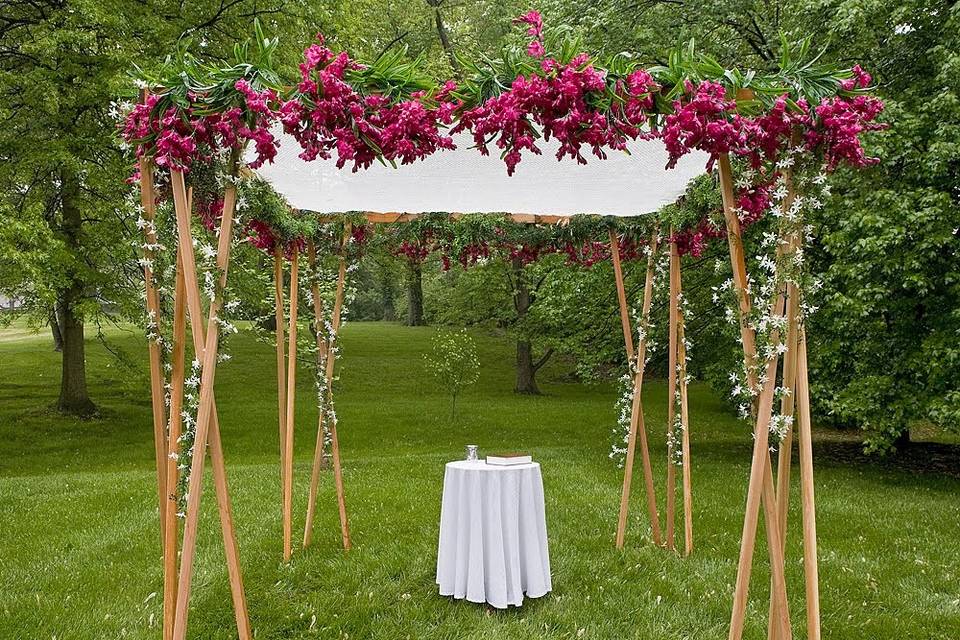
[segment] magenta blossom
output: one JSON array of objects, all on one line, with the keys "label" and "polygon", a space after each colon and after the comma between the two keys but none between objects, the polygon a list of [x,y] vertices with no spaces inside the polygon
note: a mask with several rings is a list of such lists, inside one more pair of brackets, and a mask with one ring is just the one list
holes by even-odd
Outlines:
[{"label": "magenta blossom", "polygon": [[746,140],[741,123],[735,116],[736,102],[726,98],[726,90],[721,84],[705,80],[695,87],[687,80],[685,85],[687,96],[673,102],[673,113],[667,116],[662,136],[669,155],[667,168],[673,168],[681,157],[695,148],[710,153],[709,169],[719,154],[744,150]]},{"label": "magenta blossom", "polygon": [[324,45],[321,37],[304,51],[304,61],[300,66],[301,80],[298,86],[299,96],[285,102],[279,107],[279,118],[286,132],[294,136],[303,148],[300,157],[306,161],[337,156],[337,166],[341,168],[350,162],[354,171],[367,168],[378,158],[408,164],[440,150],[453,148],[452,138],[441,133],[441,126],[450,125],[456,104],[448,99],[456,84],[446,83],[433,99],[419,92],[405,100],[395,101],[382,95],[363,95],[348,82],[348,72],[364,68],[343,52],[335,54]]},{"label": "magenta blossom", "polygon": [[[555,138],[559,143],[556,159],[570,158],[582,164],[587,162],[583,152],[585,146],[598,158],[605,158],[608,150],[625,150],[628,141],[641,136],[640,128],[647,120],[647,113],[653,106],[653,93],[659,88],[646,71],[637,69],[621,79],[608,78],[607,72],[594,67],[588,54],[582,52],[565,64],[546,56],[540,62],[540,73],[516,76],[508,89],[480,104],[463,111],[452,131],[470,131],[481,154],[488,154],[491,142],[499,149],[507,168],[508,175],[512,175],[524,152],[541,154],[537,140]],[[531,25],[527,33],[535,39],[528,45],[527,54],[536,59],[545,56],[541,38],[542,21],[538,13],[531,12],[514,21]],[[606,104],[607,91],[616,95],[612,108],[602,109],[597,104]]]},{"label": "magenta blossom", "polygon": [[543,22],[542,17],[540,13],[534,10],[532,10],[514,19],[514,24],[527,24],[529,27],[526,32],[527,35],[538,40],[542,40]]}]

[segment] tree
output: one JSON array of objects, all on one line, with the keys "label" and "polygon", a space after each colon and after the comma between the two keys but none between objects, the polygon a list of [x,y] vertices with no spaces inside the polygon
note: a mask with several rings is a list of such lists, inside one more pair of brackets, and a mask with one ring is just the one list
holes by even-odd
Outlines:
[{"label": "tree", "polygon": [[[668,44],[696,38],[697,45],[726,65],[763,68],[778,55],[778,31],[794,38],[813,34],[815,43],[826,45],[824,60],[859,61],[873,74],[886,101],[891,130],[871,138],[880,163],[870,171],[841,172],[833,178],[835,195],[812,221],[816,238],[808,254],[812,272],[822,276],[825,284],[814,303],[822,308],[810,319],[810,360],[816,418],[863,429],[868,451],[889,451],[895,443],[905,444],[911,424],[924,423],[960,429],[960,360],[957,337],[960,332],[960,276],[957,256],[960,239],[960,198],[955,187],[960,181],[960,8],[951,2],[914,0],[903,3],[872,3],[861,0],[829,0],[824,2],[733,0],[628,2],[624,0],[595,0],[579,5],[560,0],[545,3],[547,18],[574,23],[588,45],[630,51],[650,60]],[[734,368],[738,350],[714,350],[705,366],[716,380]],[[726,331],[718,318],[707,331],[710,336]],[[699,300],[698,307],[709,309],[708,300]]]},{"label": "tree", "polygon": [[553,348],[547,348],[539,358],[534,359],[532,340],[529,331],[530,327],[525,325],[530,309],[536,300],[538,290],[546,278],[545,274],[533,281],[520,258],[513,258],[508,275],[513,292],[513,307],[516,314],[516,323],[519,329],[516,348],[516,376],[515,393],[538,395],[541,393],[536,382],[536,374],[549,360],[554,352]]},{"label": "tree", "polygon": [[422,262],[407,261],[407,271],[406,275],[407,287],[407,318],[406,322],[407,326],[424,326],[426,323],[424,316],[422,274]]},{"label": "tree", "polygon": [[451,421],[456,420],[456,405],[458,397],[465,388],[475,383],[479,377],[479,361],[475,343],[464,328],[457,332],[439,331],[433,339],[432,354],[424,354],[427,372],[434,377],[438,384],[446,390],[451,399],[451,408],[450,417]]},{"label": "tree", "polygon": [[133,89],[129,74],[136,64],[147,66],[160,62],[178,43],[192,44],[201,54],[222,58],[249,29],[254,17],[264,15],[272,29],[286,31],[284,58],[293,64],[314,28],[303,9],[245,1],[226,3],[209,1],[189,3],[160,2],[122,2],[41,0],[37,2],[5,2],[0,29],[0,156],[0,292],[24,299],[23,309],[37,324],[50,323],[62,337],[62,366],[59,410],[85,415],[96,409],[87,391],[83,334],[86,320],[104,313],[105,304],[120,309],[129,317],[140,317],[139,292],[142,286],[136,256],[137,230],[125,205],[123,181],[132,171],[129,157],[120,149],[115,136],[116,97]]},{"label": "tree", "polygon": [[875,153],[883,160],[874,170],[861,176],[839,175],[834,198],[822,219],[816,221],[822,241],[811,257],[814,270],[825,277],[821,312],[812,318],[811,334],[820,336],[812,360],[819,409],[837,420],[864,428],[868,450],[883,452],[908,444],[911,425],[930,424],[960,430],[960,265],[960,89],[960,8],[942,3],[916,2],[866,13],[864,22],[837,22],[831,29],[844,43],[846,55],[863,55],[887,94],[891,129],[875,139]]}]

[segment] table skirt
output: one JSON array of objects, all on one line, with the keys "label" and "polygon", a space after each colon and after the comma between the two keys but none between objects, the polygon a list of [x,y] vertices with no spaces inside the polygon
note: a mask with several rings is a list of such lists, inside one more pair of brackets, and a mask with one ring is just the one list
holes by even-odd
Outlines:
[{"label": "table skirt", "polygon": [[539,464],[535,463],[513,467],[493,467],[481,462],[458,462],[448,464],[445,471],[436,580],[442,595],[503,608],[522,605],[524,595],[535,599],[544,595],[552,589],[542,481]]}]

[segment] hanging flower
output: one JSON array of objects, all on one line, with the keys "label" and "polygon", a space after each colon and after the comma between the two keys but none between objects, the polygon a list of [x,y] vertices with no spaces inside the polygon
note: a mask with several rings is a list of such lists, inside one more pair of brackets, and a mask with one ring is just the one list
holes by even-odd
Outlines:
[{"label": "hanging flower", "polygon": [[604,159],[608,150],[625,150],[627,142],[640,136],[640,126],[647,121],[647,112],[653,105],[653,93],[658,87],[649,74],[643,69],[633,70],[623,78],[612,78],[605,70],[597,68],[587,53],[580,53],[564,64],[547,54],[544,44],[542,18],[537,12],[528,12],[513,22],[530,25],[526,34],[532,38],[526,49],[527,55],[539,61],[539,73],[519,74],[504,91],[460,112],[454,132],[469,131],[480,153],[488,155],[491,142],[500,150],[509,175],[513,174],[524,152],[541,155],[537,140],[555,138],[559,143],[556,159],[570,158],[584,165],[587,161],[582,151],[585,146],[598,158]]},{"label": "hanging flower", "polygon": [[667,168],[673,168],[681,157],[695,149],[702,150],[711,155],[707,166],[709,171],[719,154],[743,151],[746,147],[746,139],[741,120],[734,117],[736,113],[736,102],[726,98],[726,89],[722,84],[706,80],[695,86],[690,81],[685,81],[686,97],[673,102],[673,113],[666,117],[662,136],[669,156]]},{"label": "hanging flower", "polygon": [[337,156],[337,165],[340,169],[350,162],[354,171],[367,168],[379,158],[404,164],[412,163],[442,149],[453,149],[452,138],[441,133],[441,127],[451,123],[454,106],[447,101],[454,84],[448,83],[433,97],[422,91],[414,92],[407,99],[395,100],[378,93],[365,95],[351,84],[350,74],[366,68],[344,52],[336,54],[324,45],[323,37],[318,35],[318,42],[311,45],[304,51],[304,61],[300,66],[301,80],[297,88],[298,95],[280,105],[279,118],[286,132],[294,136],[304,150],[299,156],[306,161]]}]

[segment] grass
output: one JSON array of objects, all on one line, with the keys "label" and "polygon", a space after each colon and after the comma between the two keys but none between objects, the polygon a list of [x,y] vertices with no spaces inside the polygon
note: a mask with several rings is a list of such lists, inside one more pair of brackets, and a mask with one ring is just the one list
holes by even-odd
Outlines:
[{"label": "grass", "polygon": [[[351,323],[343,335],[344,362],[338,405],[354,551],[342,553],[331,476],[322,477],[314,546],[282,565],[273,349],[242,335],[232,342],[233,362],[219,369],[217,394],[251,619],[257,638],[725,638],[737,557],[749,461],[750,435],[703,385],[691,388],[695,554],[684,560],[651,545],[640,488],[633,501],[626,550],[612,549],[621,475],[607,459],[614,395],[612,387],[561,383],[560,370],[543,370],[544,397],[514,397],[509,343],[478,334],[483,370],[479,383],[461,397],[459,425],[448,425],[446,401],[422,375],[422,353],[429,348],[430,329]],[[159,638],[161,578],[150,411],[146,381],[114,367],[102,346],[92,340],[88,349],[91,390],[102,411],[97,419],[85,421],[60,418],[48,408],[56,397],[58,366],[46,335],[34,336],[18,327],[0,337],[0,638]],[[818,443],[817,492],[824,639],[952,639],[960,637],[960,479],[869,464],[852,465],[824,454],[827,442]],[[467,441],[489,449],[529,449],[543,465],[555,592],[502,613],[438,596],[434,576],[443,462],[462,456]],[[235,633],[211,483],[207,480],[190,626],[191,638],[233,638]],[[294,532],[301,532],[315,423],[309,375],[299,382]],[[645,405],[662,501],[666,392],[656,380],[646,386]],[[760,532],[745,638],[764,638],[769,579]],[[788,534],[791,605],[798,638],[803,627],[799,512],[794,507]],[[139,357],[145,345],[134,333],[113,332],[110,340]]]}]

